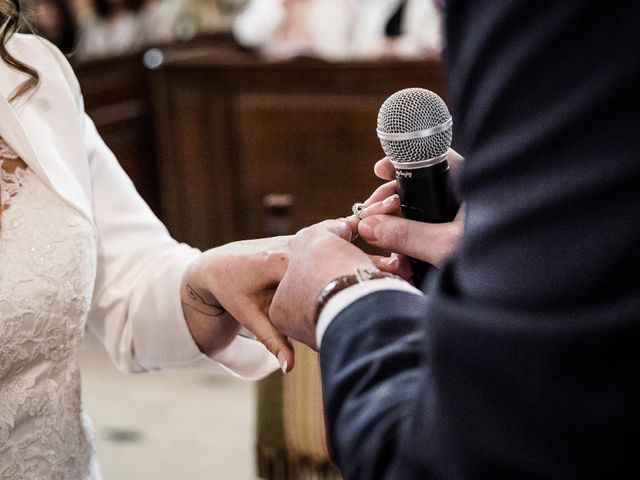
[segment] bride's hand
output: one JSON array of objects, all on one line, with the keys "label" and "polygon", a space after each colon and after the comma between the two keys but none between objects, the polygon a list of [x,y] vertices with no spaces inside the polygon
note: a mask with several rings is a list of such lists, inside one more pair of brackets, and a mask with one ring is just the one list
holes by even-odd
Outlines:
[{"label": "bride's hand", "polygon": [[242,326],[255,335],[278,360],[282,368],[286,364],[286,370],[291,370],[294,362],[294,352],[287,338],[277,332],[267,315],[275,290],[287,269],[290,237],[276,237],[263,239],[235,242],[208,250],[195,259],[184,274],[181,295],[184,314],[191,333],[196,343],[204,353],[211,354],[224,348],[233,340]]}]

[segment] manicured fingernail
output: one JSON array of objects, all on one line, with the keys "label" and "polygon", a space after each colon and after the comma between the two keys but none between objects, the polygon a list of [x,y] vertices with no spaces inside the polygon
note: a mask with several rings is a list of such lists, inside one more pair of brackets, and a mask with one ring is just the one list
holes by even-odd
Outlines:
[{"label": "manicured fingernail", "polygon": [[394,266],[398,264],[399,263],[399,259],[397,257],[393,256],[389,257],[388,257],[381,260],[381,263],[387,266]]},{"label": "manicured fingernail", "polygon": [[287,373],[288,365],[287,361],[283,352],[279,352],[277,356],[278,362],[283,373],[285,374]]},{"label": "manicured fingernail", "polygon": [[375,232],[375,229],[379,223],[379,220],[373,217],[369,217],[361,221],[359,225],[358,230],[363,239],[367,241],[373,241],[377,240]]},{"label": "manicured fingernail", "polygon": [[382,201],[382,205],[385,206],[387,206],[393,203],[399,196],[396,194],[395,194],[391,196]]}]

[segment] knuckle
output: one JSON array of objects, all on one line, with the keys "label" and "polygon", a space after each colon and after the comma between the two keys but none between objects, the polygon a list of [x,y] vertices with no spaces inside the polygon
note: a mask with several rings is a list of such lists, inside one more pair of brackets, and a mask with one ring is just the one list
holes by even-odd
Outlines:
[{"label": "knuckle", "polygon": [[311,227],[305,227],[297,232],[294,236],[293,239],[294,243],[297,243],[304,239],[304,237],[308,235],[308,229]]},{"label": "knuckle", "polygon": [[273,353],[277,353],[279,350],[279,345],[280,343],[278,338],[274,336],[273,336],[265,338],[261,340],[261,342],[269,351]]},{"label": "knuckle", "polygon": [[408,223],[405,221],[400,220],[392,223],[394,223],[393,228],[389,229],[383,229],[383,235],[385,234],[389,236],[390,243],[396,247],[403,247],[407,245],[410,241],[410,237]]},{"label": "knuckle", "polygon": [[286,252],[279,250],[267,250],[265,253],[265,259],[268,264],[273,267],[286,262],[288,259],[288,255]]}]

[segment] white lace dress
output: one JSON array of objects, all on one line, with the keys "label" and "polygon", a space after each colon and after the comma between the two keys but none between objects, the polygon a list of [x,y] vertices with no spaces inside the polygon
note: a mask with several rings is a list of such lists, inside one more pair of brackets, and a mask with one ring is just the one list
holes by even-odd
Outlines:
[{"label": "white lace dress", "polygon": [[0,479],[45,479],[84,480],[100,478],[91,441],[89,425],[81,410],[80,377],[76,361],[77,350],[82,340],[86,318],[91,302],[96,266],[96,238],[94,228],[89,221],[52,191],[29,169],[17,168],[12,174],[2,168],[2,162],[18,159],[0,137],[0,177],[2,213],[0,217]]}]

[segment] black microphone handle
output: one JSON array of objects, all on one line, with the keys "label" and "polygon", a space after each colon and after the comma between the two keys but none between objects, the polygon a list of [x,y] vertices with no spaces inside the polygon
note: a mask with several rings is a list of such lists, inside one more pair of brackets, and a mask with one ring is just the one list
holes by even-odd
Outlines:
[{"label": "black microphone handle", "polygon": [[[437,164],[417,169],[403,169],[396,164],[396,170],[397,190],[400,197],[403,214],[408,219],[429,223],[445,223],[453,221],[458,211],[459,204],[453,191],[450,179],[449,163],[445,160]],[[414,283],[419,288],[427,272],[433,266],[420,260],[409,258],[412,270]]]}]

